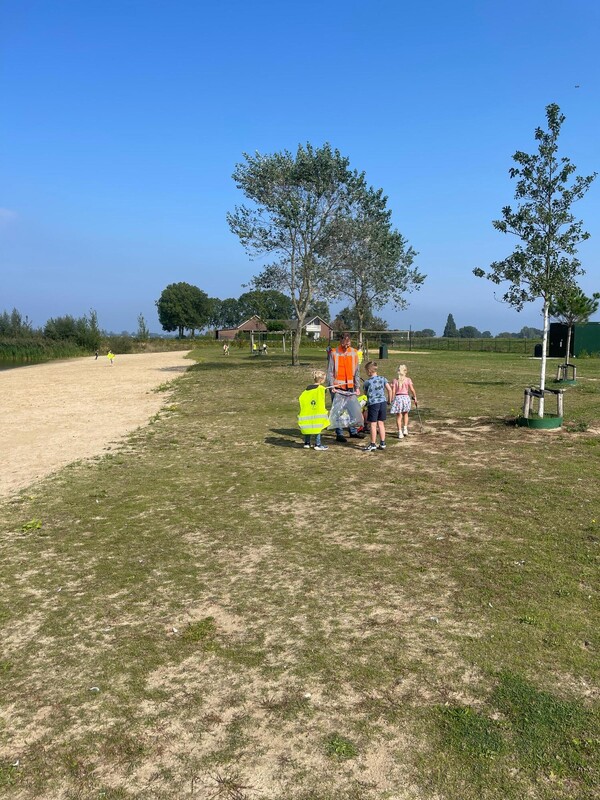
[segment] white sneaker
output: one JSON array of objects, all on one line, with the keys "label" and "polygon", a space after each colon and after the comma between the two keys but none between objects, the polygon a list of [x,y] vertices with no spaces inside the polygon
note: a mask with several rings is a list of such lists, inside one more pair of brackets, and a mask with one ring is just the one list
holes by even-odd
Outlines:
[{"label": "white sneaker", "polygon": [[303,446],[304,449],[310,449],[310,444],[305,443]]},{"label": "white sneaker", "polygon": [[317,451],[326,451],[329,449],[328,446],[322,445],[315,445],[314,450]]},{"label": "white sneaker", "polygon": [[408,431],[406,427],[403,430],[403,434],[404,436],[408,436]]},{"label": "white sneaker", "polygon": [[404,438],[404,435],[402,431],[398,431],[398,438],[400,439]]}]

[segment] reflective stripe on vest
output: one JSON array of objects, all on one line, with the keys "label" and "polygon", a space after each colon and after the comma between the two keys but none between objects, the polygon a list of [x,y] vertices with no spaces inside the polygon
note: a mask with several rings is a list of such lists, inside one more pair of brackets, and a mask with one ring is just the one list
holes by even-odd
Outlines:
[{"label": "reflective stripe on vest", "polygon": [[322,385],[315,388],[306,390],[299,396],[300,412],[298,416],[298,424],[302,433],[306,435],[316,435],[329,426],[329,420],[325,404],[325,389]]},{"label": "reflective stripe on vest", "polygon": [[[334,386],[348,386],[348,388],[354,388],[354,376],[358,368],[359,362],[357,353],[353,348],[344,353],[340,352],[336,349],[331,352],[331,356],[333,360],[333,382]],[[351,369],[349,377],[340,377],[340,364],[342,358],[346,363],[349,358],[351,361]]]}]

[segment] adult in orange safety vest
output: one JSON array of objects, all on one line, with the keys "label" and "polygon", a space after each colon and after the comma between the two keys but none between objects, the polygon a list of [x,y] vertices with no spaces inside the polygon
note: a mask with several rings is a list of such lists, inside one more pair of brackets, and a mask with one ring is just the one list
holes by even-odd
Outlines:
[{"label": "adult in orange safety vest", "polygon": [[[332,396],[338,392],[346,395],[353,394],[360,395],[360,365],[357,351],[351,345],[351,336],[347,333],[342,333],[340,337],[340,343],[337,348],[329,350],[329,357],[326,382],[331,389]],[[336,440],[340,442],[346,442],[347,440],[341,428],[335,428]],[[364,438],[364,434],[358,432],[354,426],[349,429],[350,438]]]}]

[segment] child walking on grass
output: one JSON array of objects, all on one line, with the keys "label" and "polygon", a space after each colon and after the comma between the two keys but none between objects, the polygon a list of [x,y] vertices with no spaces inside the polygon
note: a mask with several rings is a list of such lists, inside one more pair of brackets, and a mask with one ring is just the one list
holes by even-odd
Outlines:
[{"label": "child walking on grass", "polygon": [[408,419],[411,406],[410,395],[412,395],[416,408],[418,405],[416,394],[412,381],[407,374],[407,369],[406,365],[402,364],[398,367],[396,379],[392,382],[392,390],[393,398],[390,413],[396,415],[398,434],[398,438],[401,439],[408,435]]},{"label": "child walking on grass", "polygon": [[315,370],[312,375],[313,381],[299,397],[300,411],[298,418],[298,423],[301,431],[304,435],[304,449],[311,449],[311,438],[314,437],[314,451],[325,451],[330,448],[321,444],[321,432],[328,427],[329,421],[325,403],[326,392],[324,385],[327,374],[321,370]]},{"label": "child walking on grass", "polygon": [[[364,391],[367,396],[367,421],[370,427],[370,444],[364,449],[368,452],[386,449],[385,434],[385,422],[387,414],[387,401],[391,399],[391,386],[385,377],[378,375],[378,364],[374,361],[368,361],[365,366],[368,377],[364,384]],[[378,448],[376,441],[379,432],[380,443]]]}]

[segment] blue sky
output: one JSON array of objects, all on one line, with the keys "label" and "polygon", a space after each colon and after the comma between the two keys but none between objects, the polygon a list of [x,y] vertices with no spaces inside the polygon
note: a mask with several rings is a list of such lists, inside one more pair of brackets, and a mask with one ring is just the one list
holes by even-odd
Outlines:
[{"label": "blue sky", "polygon": [[[498,331],[541,325],[540,309],[534,305],[518,313],[494,299],[494,285],[472,275],[472,267],[485,266],[509,253],[514,241],[494,231],[491,222],[513,198],[514,186],[507,175],[516,149],[534,151],[533,129],[545,122],[545,105],[556,101],[567,118],[561,136],[561,152],[576,164],[580,175],[600,170],[600,62],[597,56],[600,8],[598,0],[526,0],[408,3],[398,0],[231,1],[220,4],[187,0],[6,0],[0,7],[0,310],[16,307],[38,326],[53,316],[97,311],[102,329],[136,331],[139,312],[154,332],[160,331],[154,302],[168,283],[186,281],[219,298],[238,296],[257,269],[229,230],[224,216],[244,199],[230,177],[243,152],[294,150],[299,143],[332,144],[389,197],[395,225],[419,253],[417,264],[428,277],[406,311],[380,311],[392,327],[433,328],[440,335],[449,312],[458,324]],[[600,177],[575,211],[593,237],[579,250],[587,274],[580,283],[586,292],[600,290]]]}]

